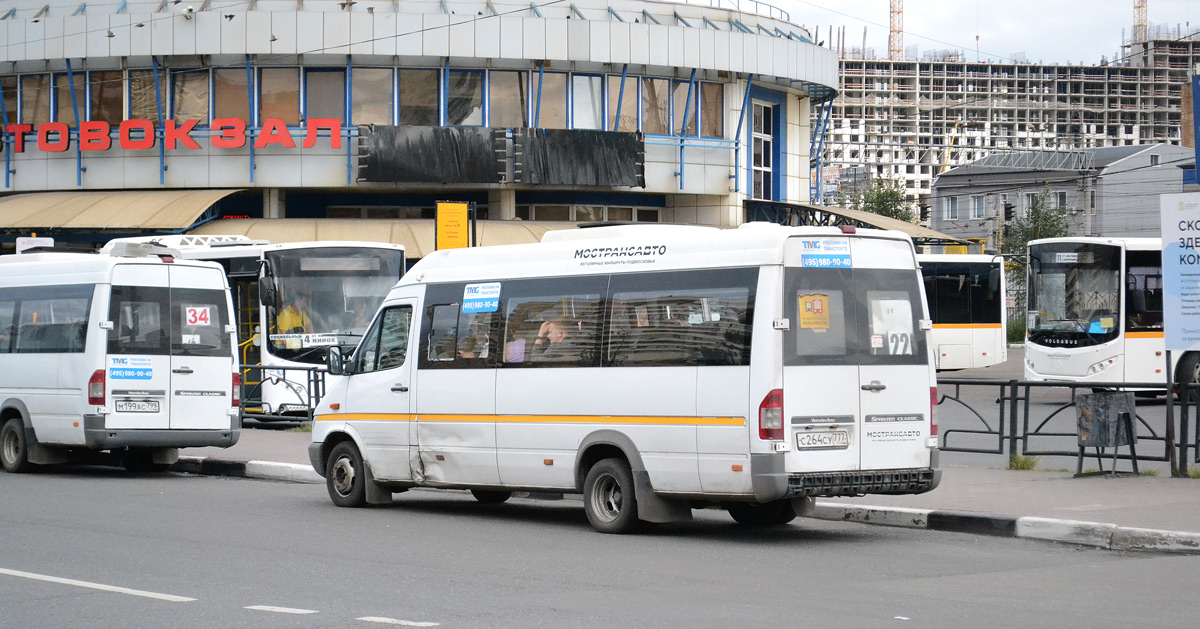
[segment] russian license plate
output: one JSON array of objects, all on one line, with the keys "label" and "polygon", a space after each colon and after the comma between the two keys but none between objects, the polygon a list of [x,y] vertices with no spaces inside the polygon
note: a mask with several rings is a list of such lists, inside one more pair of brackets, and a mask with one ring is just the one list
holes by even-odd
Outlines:
[{"label": "russian license plate", "polygon": [[829,431],[825,432],[808,432],[796,433],[797,449],[841,449],[848,448],[849,444],[849,437],[847,431]]},{"label": "russian license plate", "polygon": [[142,401],[120,400],[115,403],[116,412],[139,413],[156,413],[160,411],[160,402],[155,400]]}]

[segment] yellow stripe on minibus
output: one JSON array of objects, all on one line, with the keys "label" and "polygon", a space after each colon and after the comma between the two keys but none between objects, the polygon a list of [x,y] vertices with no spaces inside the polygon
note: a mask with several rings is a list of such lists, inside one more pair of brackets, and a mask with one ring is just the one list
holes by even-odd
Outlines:
[{"label": "yellow stripe on minibus", "polygon": [[961,324],[946,324],[936,323],[932,326],[936,329],[997,329],[1001,328],[1001,323]]},{"label": "yellow stripe on minibus", "polygon": [[[417,421],[434,422],[493,422],[516,423],[590,423],[613,424],[733,426],[742,426],[747,421],[742,417],[677,417],[655,416],[525,415],[443,414],[427,414],[416,416]],[[333,413],[314,416],[314,421],[412,421],[414,416],[405,414]]]},{"label": "yellow stripe on minibus", "polygon": [[1164,331],[1157,331],[1155,332],[1126,332],[1126,338],[1164,338]]}]

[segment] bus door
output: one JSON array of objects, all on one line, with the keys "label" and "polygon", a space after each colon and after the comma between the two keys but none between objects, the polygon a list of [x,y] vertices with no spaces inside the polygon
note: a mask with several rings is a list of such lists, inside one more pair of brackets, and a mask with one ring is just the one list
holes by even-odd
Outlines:
[{"label": "bus door", "polygon": [[169,265],[170,293],[169,338],[171,382],[170,391],[171,406],[170,429],[216,429],[229,428],[233,377],[237,370],[230,326],[229,294],[225,287],[225,276],[219,269],[174,265]]},{"label": "bus door", "polygon": [[168,265],[120,264],[113,267],[108,321],[113,326],[109,332],[105,368],[107,403],[110,413],[106,420],[106,427],[116,429],[170,429],[171,398],[168,393],[171,387],[171,374]]},{"label": "bus door", "polygon": [[807,238],[790,240],[785,257],[785,313],[789,321],[783,358],[785,438],[791,440],[787,472],[912,468],[929,466],[928,448],[931,374],[925,331],[920,329],[919,321],[924,315],[918,277],[908,243],[873,239]]},{"label": "bus door", "polygon": [[410,351],[411,329],[415,300],[404,300],[399,303],[389,304],[376,316],[350,360],[352,375],[348,376],[345,400],[335,400],[353,411],[345,414],[346,421],[360,437],[365,448],[364,455],[375,478],[382,480],[407,480],[412,478],[410,463],[410,446],[414,429],[411,412],[414,388],[413,371],[415,351]]}]

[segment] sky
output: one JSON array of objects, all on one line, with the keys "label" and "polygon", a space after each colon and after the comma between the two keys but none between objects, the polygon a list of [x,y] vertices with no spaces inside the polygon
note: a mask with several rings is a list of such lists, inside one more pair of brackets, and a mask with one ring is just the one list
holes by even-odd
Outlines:
[{"label": "sky", "polygon": [[[967,61],[983,60],[1012,61],[1015,53],[1024,53],[1025,59],[1031,63],[1097,65],[1104,56],[1111,62],[1120,49],[1123,28],[1125,38],[1131,38],[1134,15],[1134,0],[909,0],[903,4],[904,48],[916,45],[920,55],[933,50],[962,50]],[[862,46],[864,25],[867,29],[867,48],[874,48],[878,57],[888,56],[889,0],[762,0],[790,12],[791,21],[812,29],[819,27],[818,41],[830,42],[829,27],[834,26],[835,39],[839,27],[845,26],[846,49]],[[1155,24],[1169,25],[1173,39],[1176,26],[1186,33],[1189,21],[1192,29],[1200,30],[1200,0],[1148,0],[1148,19],[1152,32]]]}]

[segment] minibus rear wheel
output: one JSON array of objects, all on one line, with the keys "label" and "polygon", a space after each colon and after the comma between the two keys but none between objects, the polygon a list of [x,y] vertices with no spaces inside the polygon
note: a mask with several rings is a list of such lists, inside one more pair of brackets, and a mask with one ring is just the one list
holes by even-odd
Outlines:
[{"label": "minibus rear wheel", "polygon": [[794,507],[790,500],[778,500],[773,502],[763,503],[733,503],[727,506],[727,510],[731,517],[740,524],[754,526],[781,525],[789,523],[797,517]]},{"label": "minibus rear wheel", "polygon": [[325,475],[328,493],[333,503],[338,506],[355,508],[365,506],[366,502],[364,470],[362,457],[354,443],[350,441],[343,441],[334,447],[328,460]]},{"label": "minibus rear wheel", "polygon": [[28,459],[28,450],[23,423],[19,417],[9,417],[0,428],[0,464],[7,473],[20,473],[28,471],[32,465]]},{"label": "minibus rear wheel", "polygon": [[633,476],[628,463],[621,458],[607,458],[598,462],[589,470],[584,483],[584,504],[587,517],[592,526],[599,532],[618,534],[632,532],[639,526]]}]

